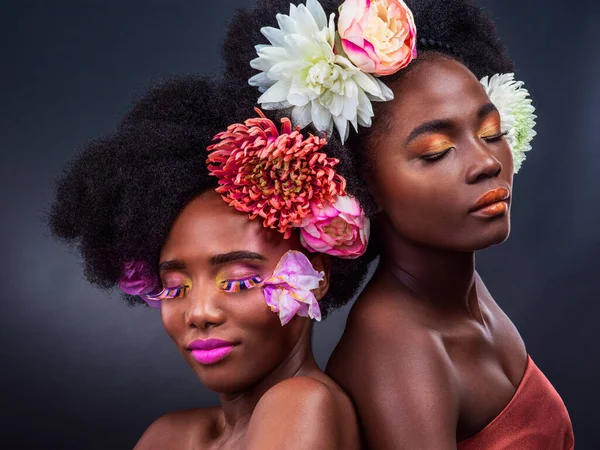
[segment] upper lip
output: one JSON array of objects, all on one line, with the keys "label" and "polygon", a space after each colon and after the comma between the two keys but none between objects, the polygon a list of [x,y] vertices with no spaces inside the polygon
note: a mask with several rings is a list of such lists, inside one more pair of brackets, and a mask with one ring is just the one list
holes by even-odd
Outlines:
[{"label": "upper lip", "polygon": [[233,343],[228,341],[217,339],[209,339],[203,340],[194,340],[186,347],[190,350],[211,350],[217,348],[230,346],[234,345]]},{"label": "upper lip", "polygon": [[501,187],[489,191],[480,197],[475,204],[471,211],[475,211],[498,202],[508,200],[510,196],[509,190],[503,187]]}]

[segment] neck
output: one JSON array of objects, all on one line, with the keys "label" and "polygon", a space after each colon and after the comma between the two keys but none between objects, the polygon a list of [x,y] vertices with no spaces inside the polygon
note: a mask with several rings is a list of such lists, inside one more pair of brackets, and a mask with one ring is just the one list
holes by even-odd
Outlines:
[{"label": "neck", "polygon": [[320,371],[313,357],[311,338],[311,325],[310,320],[303,320],[304,324],[301,337],[283,362],[255,385],[240,393],[228,394],[220,394],[220,398],[224,417],[225,434],[230,435],[245,434],[249,421],[254,410],[261,398],[269,389],[285,379],[297,376],[313,374]]},{"label": "neck", "polygon": [[385,244],[381,256],[381,262],[378,270],[382,276],[390,276],[412,292],[418,298],[426,300],[438,309],[461,314],[465,313],[472,317],[480,316],[475,281],[476,277],[474,252],[470,251],[463,252],[436,248],[411,241],[398,234],[386,218],[382,218],[378,224],[378,230],[382,240]]}]

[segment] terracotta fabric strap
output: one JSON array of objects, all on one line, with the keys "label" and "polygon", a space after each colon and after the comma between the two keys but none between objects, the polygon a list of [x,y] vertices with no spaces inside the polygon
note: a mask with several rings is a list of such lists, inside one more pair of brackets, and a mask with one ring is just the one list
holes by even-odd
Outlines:
[{"label": "terracotta fabric strap", "polygon": [[457,446],[458,450],[572,450],[574,446],[574,437],[571,422],[565,405],[557,392],[530,357],[528,357],[527,367],[523,378],[513,398],[502,412],[480,432],[471,438],[460,442]]}]

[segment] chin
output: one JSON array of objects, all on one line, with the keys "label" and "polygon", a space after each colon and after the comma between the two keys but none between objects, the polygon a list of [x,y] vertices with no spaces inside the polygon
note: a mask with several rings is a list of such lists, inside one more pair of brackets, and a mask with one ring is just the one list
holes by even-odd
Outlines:
[{"label": "chin", "polygon": [[214,392],[221,394],[235,394],[249,390],[266,377],[269,372],[268,368],[262,367],[255,367],[245,361],[236,358],[232,360],[226,359],[216,364],[210,365],[201,365],[194,361],[188,361],[196,375],[205,387]]},{"label": "chin", "polygon": [[228,368],[224,367],[219,370],[209,371],[204,369],[194,371],[204,386],[210,390],[219,394],[233,394],[245,391],[251,387],[252,385],[251,381],[243,371],[235,370],[231,367]]},{"label": "chin", "polygon": [[500,220],[486,224],[485,228],[473,233],[474,242],[471,242],[471,249],[473,251],[486,249],[493,246],[498,245],[506,241],[510,234],[510,221],[507,215]]}]

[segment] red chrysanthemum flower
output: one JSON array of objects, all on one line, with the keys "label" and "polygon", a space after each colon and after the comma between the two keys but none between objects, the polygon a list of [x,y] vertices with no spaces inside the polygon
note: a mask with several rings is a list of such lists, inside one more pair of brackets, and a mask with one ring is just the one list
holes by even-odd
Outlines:
[{"label": "red chrysanthemum flower", "polygon": [[260,110],[256,109],[260,117],[247,120],[244,124],[234,124],[214,137],[219,142],[208,147],[209,155],[207,161],[209,172],[220,179],[217,191],[230,206],[249,214],[250,220],[259,216],[264,218],[264,226],[279,230],[287,239],[291,234],[292,228],[300,226],[303,218],[312,214],[311,203],[322,209],[324,203],[334,203],[337,197],[345,194],[346,181],[332,169],[340,161],[317,151],[327,144],[326,138],[310,135],[305,140],[298,127],[293,131],[291,122],[287,117],[281,120],[281,134],[272,121],[266,118]]}]

